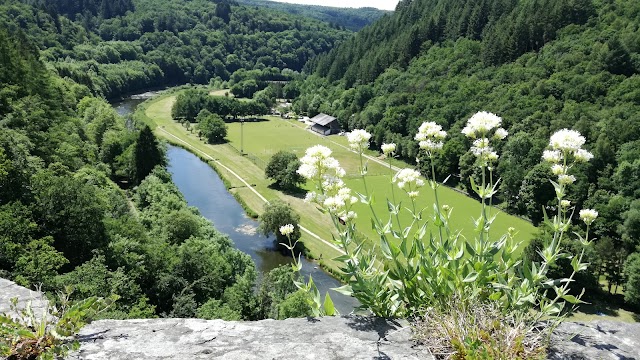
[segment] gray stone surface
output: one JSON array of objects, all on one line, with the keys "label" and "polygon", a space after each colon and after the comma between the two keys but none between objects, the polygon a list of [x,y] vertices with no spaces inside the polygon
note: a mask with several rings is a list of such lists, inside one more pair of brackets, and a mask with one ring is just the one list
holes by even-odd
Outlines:
[{"label": "gray stone surface", "polygon": [[11,298],[18,298],[18,308],[23,309],[30,302],[35,314],[40,318],[45,307],[46,309],[47,301],[40,292],[33,291],[18,285],[12,281],[0,278],[0,313],[6,313],[13,316],[16,315],[10,311]]},{"label": "gray stone surface", "polygon": [[155,319],[118,321],[112,320],[95,321],[80,332],[82,346],[80,351],[71,355],[69,359],[85,359],[89,360],[108,359],[118,360],[133,359],[236,359],[240,360],[259,359],[432,359],[426,349],[412,346],[410,328],[405,324],[386,320],[355,316],[355,317],[309,319],[267,320],[252,322],[228,322],[220,320],[180,319]]},{"label": "gray stone surface", "polygon": [[582,359],[613,359],[617,360],[640,359],[640,323],[633,324],[610,321],[594,321],[587,323],[579,323],[565,322],[554,331],[549,358],[554,360],[567,359],[577,360]]},{"label": "gray stone surface", "polygon": [[[231,359],[235,360],[264,359],[350,359],[433,359],[426,348],[416,345],[411,339],[411,330],[406,322],[399,322],[369,317],[352,316],[346,317],[311,319],[290,319],[281,321],[267,320],[255,322],[228,322],[220,320],[177,319],[104,320],[93,322],[80,331],[81,350],[69,355],[69,359],[101,360],[158,359]],[[596,321],[587,323],[564,322],[554,333],[548,359],[610,359],[615,360],[640,359],[640,323],[631,324],[608,321]],[[0,278],[0,313],[9,311],[10,298],[18,297],[21,308],[30,300],[36,312],[42,311],[47,301],[38,293],[17,285],[10,281]]]}]

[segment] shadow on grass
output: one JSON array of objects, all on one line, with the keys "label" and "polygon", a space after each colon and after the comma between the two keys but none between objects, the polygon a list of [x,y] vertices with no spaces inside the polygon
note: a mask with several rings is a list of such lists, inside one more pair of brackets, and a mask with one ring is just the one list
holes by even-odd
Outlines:
[{"label": "shadow on grass", "polygon": [[249,117],[244,119],[236,118],[238,119],[230,118],[226,118],[224,119],[225,123],[238,123],[242,122],[249,123],[264,122],[268,122],[269,120],[264,118],[258,117]]},{"label": "shadow on grass", "polygon": [[307,193],[307,190],[298,187],[292,188],[284,188],[280,187],[277,183],[273,183],[268,186],[269,190],[270,189],[279,191],[287,195],[301,199],[304,199]]},{"label": "shadow on grass", "polygon": [[582,304],[578,307],[578,311],[587,315],[606,316],[616,318],[621,316],[621,310],[630,314],[634,321],[640,322],[640,313],[638,313],[638,309],[629,305],[624,302],[624,296],[620,294],[608,294],[607,292],[603,292],[595,297],[587,300],[590,304]]}]

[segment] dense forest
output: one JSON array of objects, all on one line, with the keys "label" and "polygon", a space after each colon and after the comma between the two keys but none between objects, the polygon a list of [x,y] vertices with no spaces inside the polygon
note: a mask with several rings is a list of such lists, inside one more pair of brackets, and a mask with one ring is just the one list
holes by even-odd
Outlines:
[{"label": "dense forest", "polygon": [[0,21],[10,30],[20,29],[31,42],[41,50],[41,57],[62,77],[68,77],[80,84],[87,86],[93,94],[110,98],[134,91],[162,85],[192,83],[202,84],[231,81],[231,85],[243,81],[255,80],[253,71],[231,77],[239,69],[260,71],[262,80],[283,80],[300,71],[308,60],[318,54],[327,51],[351,33],[320,21],[267,9],[240,5],[232,1],[186,1],[164,0],[108,1],[99,0],[78,2],[0,0]]},{"label": "dense forest", "polygon": [[347,30],[357,31],[372,23],[389,12],[370,7],[356,8],[341,8],[313,5],[304,5],[265,0],[238,0],[238,3],[255,6],[266,7],[288,13],[316,19]]},{"label": "dense forest", "polygon": [[398,143],[398,156],[414,164],[419,150],[413,137],[422,121],[435,121],[449,131],[443,155],[436,160],[437,171],[442,180],[452,173],[449,183],[471,193],[469,179],[476,171],[473,156],[467,152],[469,143],[460,132],[469,116],[481,109],[502,116],[509,133],[508,140],[501,149],[496,171],[501,180],[501,191],[496,199],[507,211],[527,217],[538,225],[543,219],[543,209],[551,210],[555,192],[547,179],[550,169],[541,162],[542,151],[547,147],[550,134],[562,128],[573,128],[584,134],[595,157],[589,165],[581,165],[570,198],[577,208],[596,208],[601,217],[595,226],[596,243],[589,253],[591,274],[580,285],[594,289],[599,278],[604,279],[608,292],[626,284],[627,302],[640,304],[638,274],[640,256],[628,256],[640,250],[640,126],[640,3],[633,1],[599,0],[548,1],[542,0],[496,0],[474,1],[452,0],[404,0],[398,6],[396,12],[367,27],[325,55],[319,56],[307,63],[308,79],[288,85],[302,92],[293,105],[298,112],[313,115],[323,112],[336,116],[344,129],[365,128],[372,132],[374,148],[390,142]]},{"label": "dense forest", "polygon": [[296,292],[290,267],[276,269],[258,284],[255,265],[249,256],[235,249],[230,239],[219,232],[193,208],[189,207],[166,171],[164,151],[149,128],[141,125],[126,126],[125,122],[106,101],[91,96],[87,86],[59,76],[41,61],[39,51],[22,33],[0,29],[0,275],[28,287],[41,286],[43,291],[52,292],[72,287],[72,299],[118,294],[120,298],[105,316],[113,318],[132,318],[161,316],[242,319],[306,315],[305,298]]}]

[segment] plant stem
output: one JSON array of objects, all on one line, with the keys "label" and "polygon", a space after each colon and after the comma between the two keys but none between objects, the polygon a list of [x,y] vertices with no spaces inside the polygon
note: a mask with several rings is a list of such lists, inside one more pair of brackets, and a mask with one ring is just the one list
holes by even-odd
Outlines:
[{"label": "plant stem", "polygon": [[382,230],[382,226],[380,221],[372,205],[372,202],[369,193],[367,185],[366,178],[363,165],[363,157],[361,151],[359,154],[360,168],[360,172],[363,182],[365,190],[365,196],[366,194],[368,204],[373,217],[374,218],[379,229]]},{"label": "plant stem", "polygon": [[[440,216],[440,210],[441,212],[437,188],[438,190],[438,185],[436,181],[435,170],[435,166],[434,166],[432,157],[430,157],[431,172],[433,184],[434,198],[435,203],[436,207],[436,211],[435,216]],[[444,243],[442,232],[442,226],[438,226],[440,240],[440,244]]]},{"label": "plant stem", "polygon": [[[393,182],[393,171],[390,159],[389,158],[388,165],[389,163],[390,177],[390,185],[392,190],[392,194],[393,204],[395,206],[399,206],[399,205],[396,200],[395,192],[395,188]],[[396,211],[395,217],[400,231],[402,230],[402,228],[399,216],[399,211]]]}]

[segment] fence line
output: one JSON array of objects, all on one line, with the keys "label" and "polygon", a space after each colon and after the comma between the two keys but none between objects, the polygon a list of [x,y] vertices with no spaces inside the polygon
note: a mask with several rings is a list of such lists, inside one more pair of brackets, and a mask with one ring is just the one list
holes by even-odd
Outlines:
[{"label": "fence line", "polygon": [[263,170],[265,169],[267,164],[266,164],[264,160],[251,153],[246,152],[242,152],[236,147],[232,144],[231,143],[227,143],[228,147],[229,146],[239,154],[244,156],[248,158],[250,161]]}]

